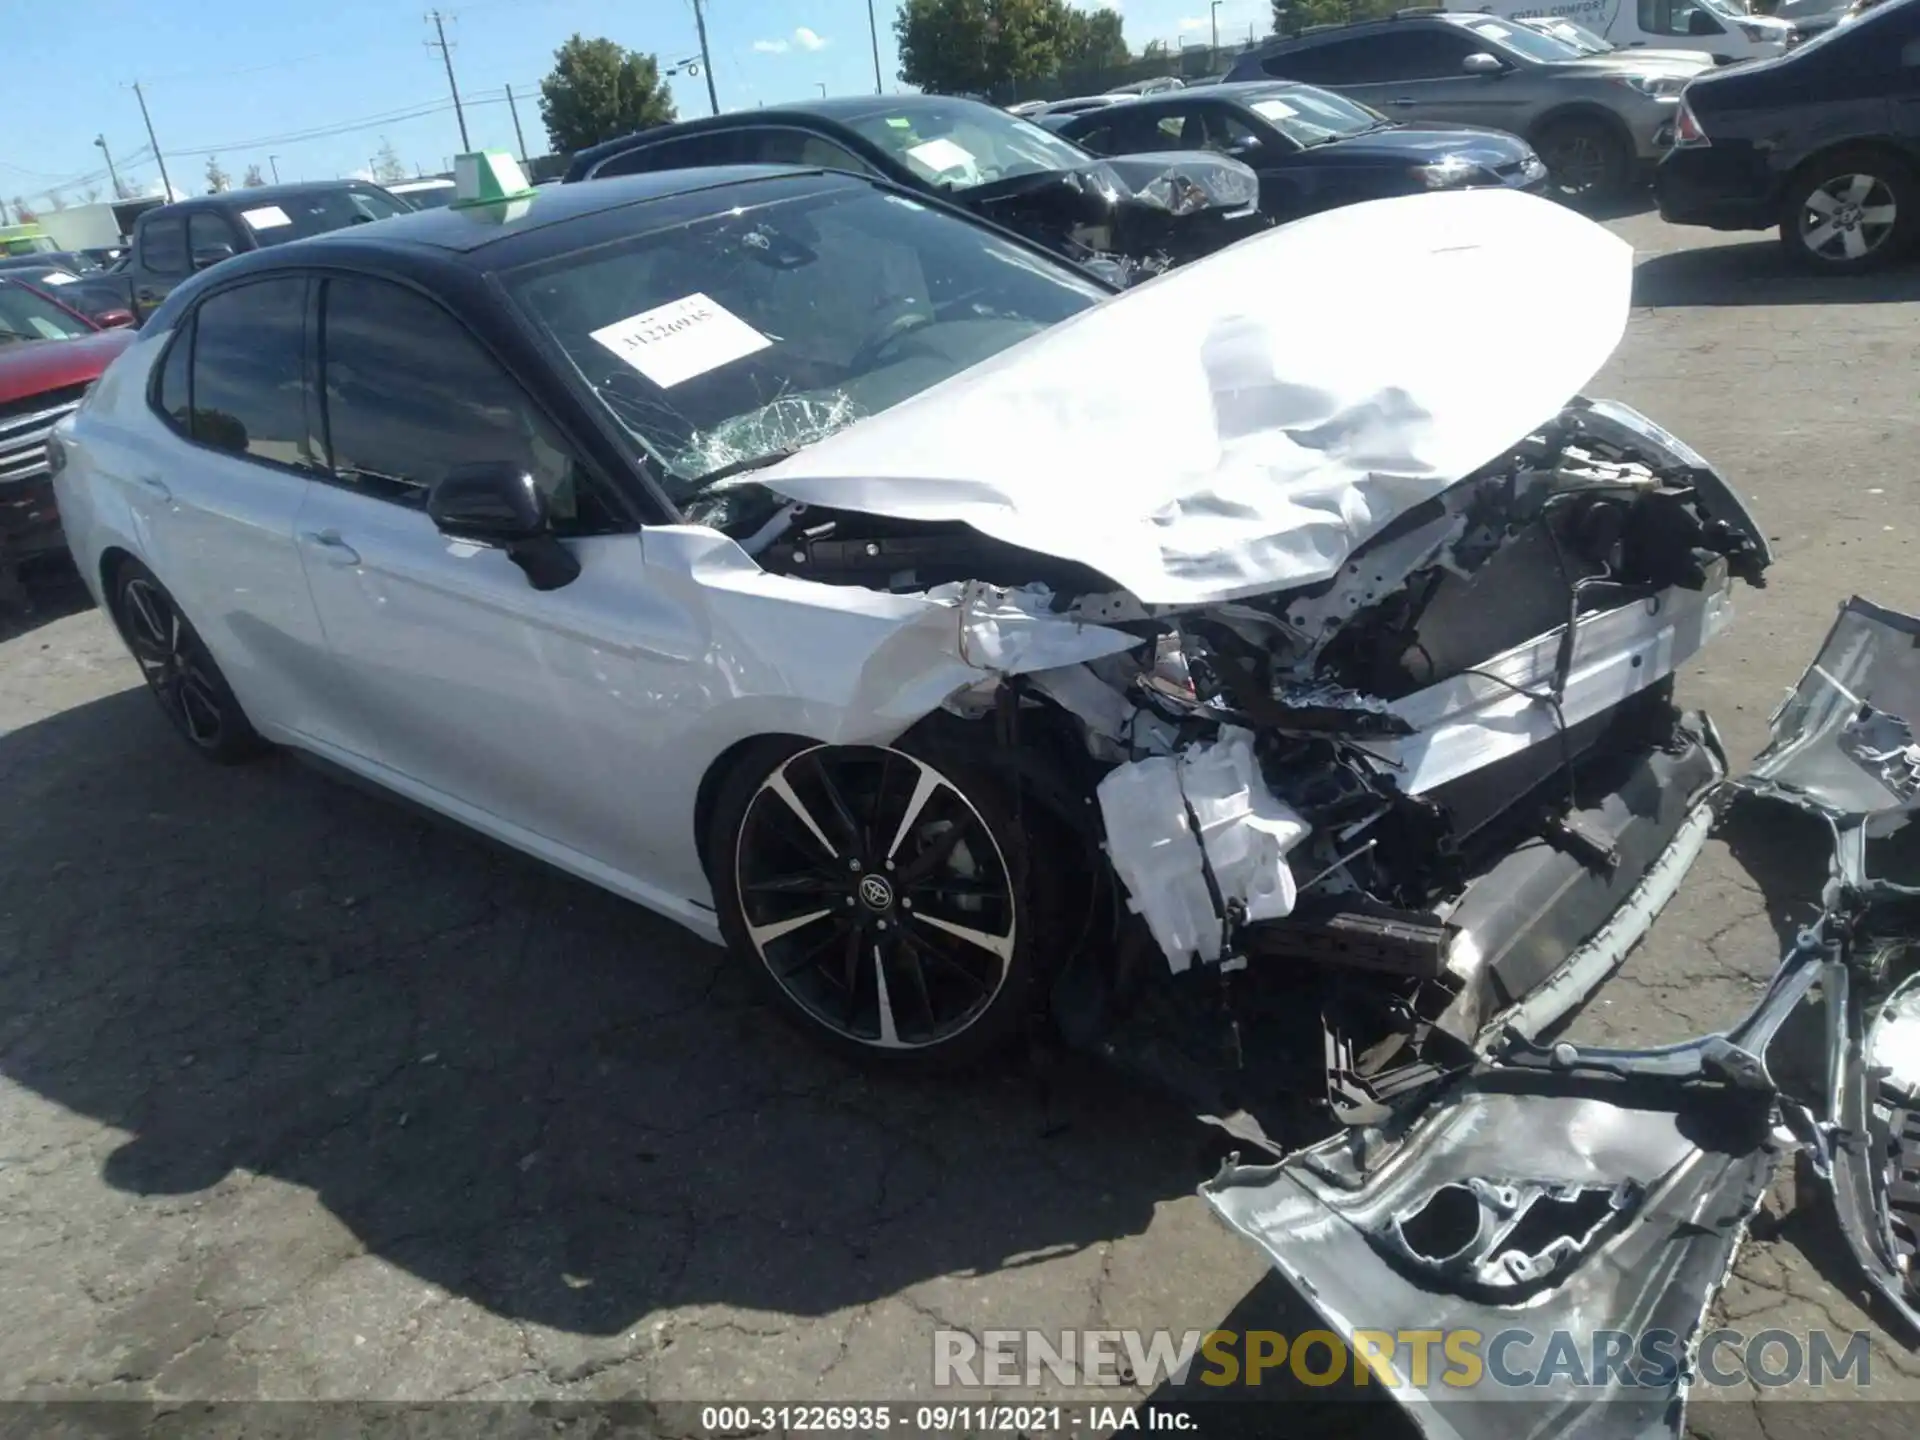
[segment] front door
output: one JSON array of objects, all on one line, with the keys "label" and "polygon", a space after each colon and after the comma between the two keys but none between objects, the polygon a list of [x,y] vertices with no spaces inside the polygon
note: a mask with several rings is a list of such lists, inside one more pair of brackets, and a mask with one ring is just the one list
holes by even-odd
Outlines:
[{"label": "front door", "polygon": [[[483,828],[564,850],[632,878],[658,874],[649,826],[645,737],[660,726],[663,709],[682,710],[700,643],[684,616],[648,590],[640,536],[619,525],[551,422],[470,332],[428,298],[390,282],[337,276],[323,282],[323,392],[331,478],[313,486],[297,522],[301,559],[324,630],[365,731],[353,747],[422,799]],[[558,530],[583,567],[580,577],[558,590],[538,592],[504,551],[448,540],[424,513],[426,490],[457,465],[502,460],[523,466],[548,496]]]}]

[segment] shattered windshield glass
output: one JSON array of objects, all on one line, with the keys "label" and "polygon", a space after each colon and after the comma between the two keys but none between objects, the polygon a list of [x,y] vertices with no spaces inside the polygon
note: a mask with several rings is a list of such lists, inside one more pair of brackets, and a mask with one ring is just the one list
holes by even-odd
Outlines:
[{"label": "shattered windshield glass", "polygon": [[[509,291],[589,391],[659,471],[672,498],[683,502],[703,487],[775,459],[900,402],[1096,302],[1105,292],[1076,273],[979,227],[898,196],[851,183],[822,191],[815,187],[593,251],[565,255],[510,277]],[[778,182],[755,194],[781,194]]]}]

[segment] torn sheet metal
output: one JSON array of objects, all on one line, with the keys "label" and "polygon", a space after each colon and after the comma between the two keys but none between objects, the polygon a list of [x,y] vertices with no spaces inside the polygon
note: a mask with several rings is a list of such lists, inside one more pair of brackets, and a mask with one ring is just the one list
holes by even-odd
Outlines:
[{"label": "torn sheet metal", "polygon": [[1703,590],[1670,589],[1649,600],[1583,616],[1577,624],[1571,665],[1557,707],[1538,698],[1551,689],[1565,627],[1559,626],[1464,673],[1391,703],[1388,708],[1416,732],[1402,739],[1366,739],[1360,747],[1395,766],[1397,785],[1407,794],[1421,794],[1526,749],[1607,710],[1666,677],[1728,626],[1732,617],[1730,583],[1723,572]]},{"label": "torn sheet metal", "polygon": [[[1356,546],[1410,508],[1434,497],[1556,415],[1616,347],[1628,309],[1632,249],[1601,227],[1555,204],[1508,191],[1482,190],[1391,199],[1342,207],[1263,234],[1114,297],[880,414],[869,417],[758,474],[759,481],[797,500],[906,519],[965,522],[986,535],[1097,569],[1147,603],[1206,603],[1328,579]],[[1554,325],[1523,343],[1485,321],[1485,295],[1532,290],[1557,296]]]},{"label": "torn sheet metal", "polygon": [[1216,742],[1119,766],[1102,779],[1098,791],[1111,863],[1128,892],[1131,908],[1143,917],[1176,973],[1188,969],[1196,953],[1205,962],[1225,960],[1228,941],[1221,915],[1230,908],[1249,921],[1279,918],[1292,912],[1297,886],[1285,856],[1310,833],[1310,824],[1269,792],[1254,756],[1250,731],[1224,726]]},{"label": "torn sheet metal", "polygon": [[1771,721],[1772,740],[1739,783],[1749,790],[1836,817],[1873,816],[1872,833],[1884,834],[1902,824],[1920,796],[1920,745],[1915,745],[1911,717],[1920,717],[1920,621],[1855,596],[1844,604],[1817,656]]}]

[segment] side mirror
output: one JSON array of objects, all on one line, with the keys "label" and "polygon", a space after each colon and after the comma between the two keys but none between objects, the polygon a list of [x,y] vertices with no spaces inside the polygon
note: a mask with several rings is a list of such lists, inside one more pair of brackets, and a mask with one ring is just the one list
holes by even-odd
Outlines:
[{"label": "side mirror", "polygon": [[232,258],[235,253],[233,245],[222,243],[197,249],[192,253],[192,268],[196,271],[203,270],[224,260]]},{"label": "side mirror", "polygon": [[520,567],[535,590],[559,589],[578,577],[581,569],[578,559],[553,534],[549,508],[532,475],[522,466],[504,461],[457,466],[432,487],[427,498],[427,513],[437,528],[449,537],[504,549],[509,559]]},{"label": "side mirror", "polygon": [[95,318],[95,323],[104,329],[121,328],[135,325],[135,318],[131,311],[124,309],[111,309],[99,313]]},{"label": "side mirror", "polygon": [[1487,52],[1474,52],[1464,57],[1461,64],[1462,72],[1472,75],[1495,75],[1504,73],[1507,67],[1495,56]]}]

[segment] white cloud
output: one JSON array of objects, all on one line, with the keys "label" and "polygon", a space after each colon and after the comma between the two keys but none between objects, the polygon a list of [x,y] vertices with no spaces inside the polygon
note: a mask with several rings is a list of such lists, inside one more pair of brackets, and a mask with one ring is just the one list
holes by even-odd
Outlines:
[{"label": "white cloud", "polygon": [[795,29],[793,36],[794,43],[801,49],[809,51],[817,51],[825,47],[829,42],[809,28],[803,26]]},{"label": "white cloud", "polygon": [[785,53],[789,47],[788,42],[782,38],[773,40],[757,40],[753,42],[752,49],[756,52],[766,54],[776,54]]},{"label": "white cloud", "polygon": [[1183,32],[1188,32],[1209,29],[1211,22],[1208,18],[1189,17],[1180,19],[1177,27]]}]

